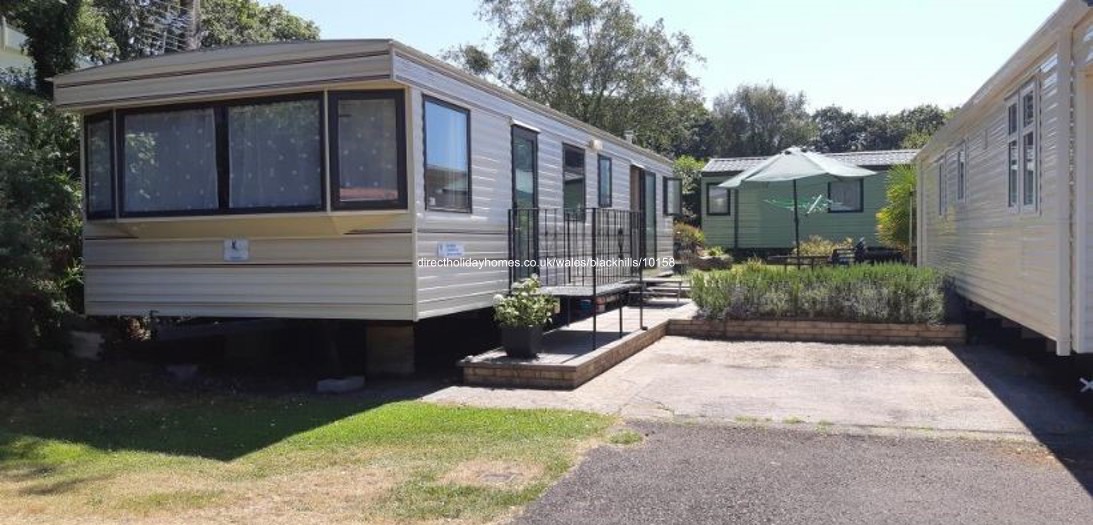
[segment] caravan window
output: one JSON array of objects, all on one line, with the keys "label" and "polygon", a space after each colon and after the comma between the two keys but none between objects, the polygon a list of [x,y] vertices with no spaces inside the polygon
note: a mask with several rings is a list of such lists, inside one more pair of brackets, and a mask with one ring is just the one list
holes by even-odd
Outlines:
[{"label": "caravan window", "polygon": [[404,107],[402,91],[331,92],[330,122],[330,151],[332,206],[337,209],[402,208],[406,207]]},{"label": "caravan window", "polygon": [[1022,171],[1023,175],[1021,183],[1022,189],[1022,207],[1031,210],[1036,210],[1038,185],[1037,152],[1037,127],[1035,89],[1036,83],[1032,82],[1021,90],[1021,139]]},{"label": "caravan window", "polygon": [[710,183],[706,185],[707,215],[727,215],[731,214],[730,191],[728,188],[719,187],[717,183]]},{"label": "caravan window", "polygon": [[231,209],[274,208],[286,210],[294,208],[321,209],[323,204],[322,193],[322,143],[320,118],[321,102],[317,97],[305,100],[297,100],[228,106],[227,113],[229,200]]},{"label": "caravan window", "polygon": [[[156,216],[295,211],[318,211],[324,208],[323,183],[324,178],[322,100],[318,93],[282,97],[179,106],[171,109],[151,108],[118,113],[121,142],[117,156],[120,163],[120,215],[125,216]],[[89,165],[89,175],[94,176],[94,168]]]},{"label": "caravan window", "polygon": [[564,208],[568,210],[583,209],[586,205],[585,166],[585,153],[583,149],[569,144],[563,144],[563,192]]},{"label": "caravan window", "polygon": [[429,97],[424,97],[425,184],[426,208],[433,210],[471,212],[470,149],[470,114],[469,110]]},{"label": "caravan window", "polygon": [[946,160],[943,156],[939,161],[938,168],[938,214],[942,216],[946,215],[948,196],[948,183],[945,170],[945,164]]},{"label": "caravan window", "polygon": [[957,169],[956,178],[957,186],[956,190],[958,202],[963,202],[965,199],[966,185],[966,145],[963,143],[957,153]]},{"label": "caravan window", "polygon": [[1012,98],[1007,101],[1007,207],[1014,208],[1018,207],[1019,184],[1019,162],[1018,135],[1019,125],[1016,99]]},{"label": "caravan window", "polygon": [[598,158],[598,203],[600,207],[607,208],[612,207],[612,176],[612,158],[600,155]]},{"label": "caravan window", "polygon": [[681,188],[682,179],[678,178],[670,177],[664,177],[664,201],[663,212],[665,215],[676,216],[682,215]]},{"label": "caravan window", "polygon": [[112,122],[108,114],[104,117],[88,118],[85,123],[85,134],[86,210],[88,218],[105,217],[112,217],[114,209],[113,180]]},{"label": "caravan window", "polygon": [[212,108],[136,113],[122,116],[123,140],[121,157],[122,167],[122,211],[130,214],[147,215],[170,213],[189,214],[205,212],[218,209],[218,177],[215,116]]},{"label": "caravan window", "polygon": [[852,180],[837,180],[828,183],[828,198],[831,202],[828,211],[831,213],[850,213],[863,211],[863,179],[856,179]]}]

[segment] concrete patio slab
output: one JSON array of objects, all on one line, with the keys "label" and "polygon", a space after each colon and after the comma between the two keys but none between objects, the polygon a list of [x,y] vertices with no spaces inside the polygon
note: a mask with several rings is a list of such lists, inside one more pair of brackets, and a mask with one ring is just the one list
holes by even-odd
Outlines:
[{"label": "concrete patio slab", "polygon": [[1073,400],[1047,384],[1037,368],[1022,356],[991,347],[890,346],[807,343],[711,341],[669,336],[571,392],[453,386],[426,396],[430,401],[499,407],[547,407],[579,409],[620,415],[629,418],[679,418],[766,425],[844,427],[873,431],[893,430],[1034,438],[1093,434],[1093,421]]}]

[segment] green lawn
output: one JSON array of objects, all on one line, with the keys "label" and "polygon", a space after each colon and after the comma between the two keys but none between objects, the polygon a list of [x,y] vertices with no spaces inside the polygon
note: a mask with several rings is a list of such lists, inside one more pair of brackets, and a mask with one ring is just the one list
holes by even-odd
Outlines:
[{"label": "green lawn", "polygon": [[0,515],[22,522],[112,522],[183,523],[208,520],[262,523],[327,523],[486,522],[501,518],[536,498],[574,464],[582,449],[603,439],[614,420],[606,416],[555,410],[503,410],[442,406],[415,401],[373,402],[366,395],[341,397],[303,395],[268,397],[235,394],[158,391],[153,393],[114,387],[86,385],[0,400]]}]

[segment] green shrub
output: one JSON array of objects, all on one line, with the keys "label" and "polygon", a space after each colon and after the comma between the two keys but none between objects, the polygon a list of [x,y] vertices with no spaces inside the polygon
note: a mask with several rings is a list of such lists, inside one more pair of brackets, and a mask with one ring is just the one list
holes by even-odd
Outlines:
[{"label": "green shrub", "polygon": [[549,294],[542,293],[540,282],[537,276],[533,275],[514,284],[509,296],[497,294],[494,298],[495,320],[503,327],[540,327],[549,322],[558,304],[558,300]]},{"label": "green shrub", "polygon": [[904,165],[895,166],[889,171],[886,183],[886,205],[876,213],[877,237],[885,245],[905,251],[910,248],[910,231],[913,227],[913,217],[911,201],[913,201],[917,175],[914,166]]},{"label": "green shrub", "polygon": [[681,222],[674,223],[674,234],[675,242],[679,244],[680,249],[686,251],[695,252],[699,249],[705,246],[705,236],[701,229],[691,225]]},{"label": "green shrub", "polygon": [[835,249],[840,248],[852,248],[855,242],[853,239],[847,238],[842,241],[837,241],[829,240],[817,235],[812,235],[806,240],[801,242],[798,255],[807,256],[830,256]]},{"label": "green shrub", "polygon": [[63,346],[62,318],[78,300],[80,283],[79,256],[80,201],[76,170],[78,159],[78,130],[74,118],[58,113],[46,101],[0,85],[0,369],[4,360],[24,364],[34,360],[30,351]]},{"label": "green shrub", "polygon": [[859,265],[848,267],[827,267],[811,270],[789,271],[754,264],[750,262],[731,271],[698,272],[691,277],[692,297],[703,314],[712,318],[749,319],[791,318],[900,323],[941,323],[945,317],[945,281],[942,275],[932,269],[893,264]]},{"label": "green shrub", "polygon": [[712,257],[721,257],[726,255],[726,252],[724,248],[719,246],[713,246],[705,249],[705,255]]}]

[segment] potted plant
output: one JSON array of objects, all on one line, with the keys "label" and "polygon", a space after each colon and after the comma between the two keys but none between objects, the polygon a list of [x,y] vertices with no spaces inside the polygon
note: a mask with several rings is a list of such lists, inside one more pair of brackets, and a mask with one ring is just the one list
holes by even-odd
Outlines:
[{"label": "potted plant", "polygon": [[518,358],[531,358],[536,356],[542,347],[543,327],[550,320],[558,305],[557,299],[541,292],[541,287],[537,276],[533,275],[514,284],[508,296],[495,295],[495,320],[500,324],[502,332],[502,344],[508,356]]}]

